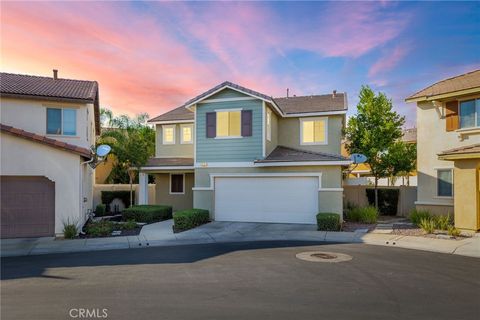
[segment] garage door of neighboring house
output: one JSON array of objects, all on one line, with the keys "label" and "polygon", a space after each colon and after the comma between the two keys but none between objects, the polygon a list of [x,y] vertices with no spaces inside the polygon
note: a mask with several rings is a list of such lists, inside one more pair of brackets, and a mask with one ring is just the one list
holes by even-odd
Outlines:
[{"label": "garage door of neighboring house", "polygon": [[0,212],[1,234],[1,238],[37,237],[50,236],[54,236],[55,226],[55,183],[49,180],[45,177],[29,176],[1,176],[1,207]]},{"label": "garage door of neighboring house", "polygon": [[318,177],[294,177],[221,177],[215,178],[215,220],[222,221],[261,222],[292,223],[315,224],[318,207],[318,195],[319,181]]}]

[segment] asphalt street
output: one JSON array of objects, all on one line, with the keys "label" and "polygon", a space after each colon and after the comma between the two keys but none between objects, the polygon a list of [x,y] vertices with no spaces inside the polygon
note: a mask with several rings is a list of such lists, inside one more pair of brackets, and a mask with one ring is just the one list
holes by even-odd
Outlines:
[{"label": "asphalt street", "polygon": [[[295,242],[256,242],[250,243],[209,244],[32,256],[1,259],[1,319],[130,319],[383,319],[478,319],[480,314],[480,259],[444,254],[361,244],[342,244]],[[312,262],[296,259],[296,253],[316,250],[343,253],[351,256],[353,260],[337,263]]]}]

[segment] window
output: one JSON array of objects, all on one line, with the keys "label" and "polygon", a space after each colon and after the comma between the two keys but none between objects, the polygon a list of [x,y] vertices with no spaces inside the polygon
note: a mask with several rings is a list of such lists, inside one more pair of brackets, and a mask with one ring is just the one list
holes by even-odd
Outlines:
[{"label": "window", "polygon": [[76,109],[47,108],[47,134],[61,135],[65,135],[76,136]]},{"label": "window", "polygon": [[166,126],[163,126],[162,128],[163,144],[175,144],[175,125],[170,125]]},{"label": "window", "polygon": [[312,144],[312,145],[319,144],[327,144],[327,118],[322,119],[308,120],[301,120],[301,144],[305,145]]},{"label": "window", "polygon": [[475,100],[460,101],[460,128],[464,128],[479,127],[480,125],[480,99],[473,99]]},{"label": "window", "polygon": [[268,141],[271,141],[271,110],[269,109],[267,109],[266,119],[266,123],[267,137],[266,137]]},{"label": "window", "polygon": [[171,174],[170,177],[170,194],[183,194],[184,192],[184,174]]},{"label": "window", "polygon": [[439,169],[441,170],[437,170],[437,196],[444,197],[453,197],[452,169]]},{"label": "window", "polygon": [[216,123],[217,121],[216,136],[219,137],[241,137],[241,110],[237,111],[220,111],[216,113],[216,118],[217,116]]},{"label": "window", "polygon": [[189,144],[193,143],[193,125],[187,124],[189,125],[181,125],[181,144]]}]

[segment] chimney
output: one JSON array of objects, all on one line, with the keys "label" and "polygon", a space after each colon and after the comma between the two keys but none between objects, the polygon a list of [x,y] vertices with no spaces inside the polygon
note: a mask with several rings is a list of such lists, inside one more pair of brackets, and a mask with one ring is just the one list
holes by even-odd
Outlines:
[{"label": "chimney", "polygon": [[287,88],[286,91],[287,94],[286,95],[287,99],[289,96],[289,88]]},{"label": "chimney", "polygon": [[57,69],[53,69],[53,79],[56,80],[58,79],[58,70]]},{"label": "chimney", "polygon": [[333,90],[332,98],[335,98],[336,96],[337,90]]}]

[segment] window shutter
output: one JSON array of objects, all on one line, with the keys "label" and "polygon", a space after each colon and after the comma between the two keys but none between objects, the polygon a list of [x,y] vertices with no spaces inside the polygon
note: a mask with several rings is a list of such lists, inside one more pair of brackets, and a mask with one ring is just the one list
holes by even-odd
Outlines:
[{"label": "window shutter", "polygon": [[206,113],[206,137],[209,138],[215,138],[216,136],[216,113],[214,112],[210,112]]},{"label": "window shutter", "polygon": [[244,136],[252,136],[252,110],[242,110],[241,115],[241,135]]},{"label": "window shutter", "polygon": [[446,103],[446,131],[453,131],[459,129],[459,117],[458,113],[459,113],[458,101],[450,101]]}]

